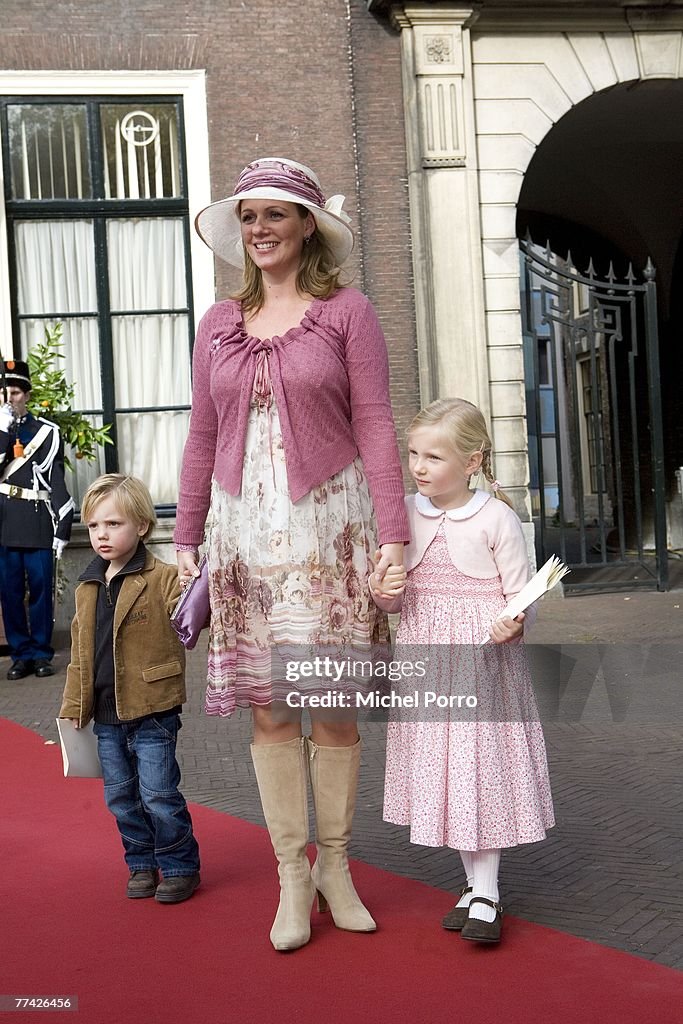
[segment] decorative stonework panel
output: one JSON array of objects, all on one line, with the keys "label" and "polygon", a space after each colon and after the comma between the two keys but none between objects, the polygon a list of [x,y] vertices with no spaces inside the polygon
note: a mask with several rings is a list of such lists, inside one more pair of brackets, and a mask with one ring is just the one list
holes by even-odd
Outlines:
[{"label": "decorative stonework panel", "polygon": [[464,66],[462,29],[459,24],[442,24],[428,20],[427,24],[415,24],[413,29],[415,74],[420,126],[421,163],[424,168],[465,166],[466,161],[465,128],[463,101],[463,84]]},{"label": "decorative stonework panel", "polygon": [[415,49],[415,68],[417,75],[463,75],[464,65],[462,45],[462,31],[459,25],[442,26],[438,25],[418,25],[414,27]]},{"label": "decorative stonework panel", "polygon": [[634,39],[631,33],[605,33],[605,41],[609,51],[611,60],[616,72],[619,82],[623,82],[637,79],[640,74]]},{"label": "decorative stonework panel", "polygon": [[682,33],[638,33],[635,37],[636,46],[642,78],[677,78],[679,74],[679,69],[681,57],[681,43]]},{"label": "decorative stonework panel", "polygon": [[[553,126],[553,119],[547,115],[532,97],[521,99],[477,100],[475,104],[476,127],[478,135],[495,136],[515,134],[523,137],[534,145],[538,145]],[[520,169],[525,171],[526,167]]]},{"label": "decorative stonework panel", "polygon": [[593,87],[597,91],[607,88],[617,83],[618,77],[610,56],[610,52],[602,35],[583,33],[569,34],[569,40]]},{"label": "decorative stonework panel", "polygon": [[515,236],[511,238],[499,239],[490,239],[483,242],[483,253],[484,271],[487,276],[498,276],[511,274],[518,278],[519,272],[519,244]]},{"label": "decorative stonework panel", "polygon": [[462,166],[465,162],[464,121],[462,99],[462,81],[454,77],[420,79],[418,83],[418,92],[421,114],[423,167],[451,166]]},{"label": "decorative stonework panel", "polygon": [[540,35],[498,36],[492,34],[474,38],[472,45],[474,71],[476,76],[478,67],[486,65],[497,65],[505,71],[529,65],[543,65],[566,94],[572,104],[576,104],[593,92],[589,78],[578,57],[565,35],[561,33],[548,33]]},{"label": "decorative stonework panel", "polygon": [[526,62],[512,65],[474,65],[474,89],[477,100],[523,99],[533,98],[533,101],[552,123],[558,120],[572,107],[572,102],[567,92],[546,65]]},{"label": "decorative stonework panel", "polygon": [[443,64],[452,62],[453,44],[452,36],[448,35],[441,35],[439,36],[425,36],[425,62],[428,64]]}]

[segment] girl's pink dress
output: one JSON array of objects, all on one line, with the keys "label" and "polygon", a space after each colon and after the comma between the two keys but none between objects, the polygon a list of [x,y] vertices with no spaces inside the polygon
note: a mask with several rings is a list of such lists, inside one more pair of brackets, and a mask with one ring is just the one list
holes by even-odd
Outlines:
[{"label": "girl's pink dress", "polygon": [[[525,655],[519,644],[496,647],[500,676],[496,699],[508,721],[435,721],[393,720],[388,724],[384,819],[395,824],[410,825],[410,842],[471,851],[503,848],[542,840],[554,819],[544,740]],[[452,563],[442,525],[419,563],[408,575],[394,657],[401,658],[401,645],[442,645],[452,694],[467,693],[467,668],[474,650],[505,605],[500,577],[479,580],[462,574]],[[417,718],[419,714],[398,712],[398,716]],[[456,710],[451,717],[461,719],[463,713]]]}]

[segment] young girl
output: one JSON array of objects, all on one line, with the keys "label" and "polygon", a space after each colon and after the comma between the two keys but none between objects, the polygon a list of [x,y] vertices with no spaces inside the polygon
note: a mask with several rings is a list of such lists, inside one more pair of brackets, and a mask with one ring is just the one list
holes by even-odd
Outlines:
[{"label": "young girl", "polygon": [[[523,649],[518,645],[524,633],[524,617],[499,619],[503,608],[530,578],[528,556],[521,524],[492,474],[490,439],[482,413],[467,400],[439,399],[417,415],[409,429],[409,465],[419,493],[406,499],[412,539],[405,552],[405,567],[392,567],[381,584],[372,574],[369,585],[375,602],[387,612],[402,611],[396,645],[440,645],[449,670],[438,675],[443,689],[467,695],[473,664],[481,665],[482,651],[495,656],[494,701],[498,707],[489,720],[466,721],[463,712],[446,712],[449,721],[408,721],[405,710],[388,727],[384,819],[395,824],[409,824],[411,842],[432,846],[448,846],[459,851],[468,880],[459,901],[443,921],[444,928],[460,931],[463,938],[484,942],[500,941],[502,910],[499,902],[498,877],[501,848],[540,841],[554,821],[543,735]],[[482,471],[494,494],[470,488],[470,479]],[[477,647],[488,632],[493,643],[512,645],[506,648]]]}]

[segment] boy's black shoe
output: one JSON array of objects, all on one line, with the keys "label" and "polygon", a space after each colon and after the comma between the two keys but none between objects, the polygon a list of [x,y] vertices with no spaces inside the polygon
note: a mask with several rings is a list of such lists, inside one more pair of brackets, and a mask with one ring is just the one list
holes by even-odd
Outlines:
[{"label": "boy's black shoe", "polygon": [[55,670],[48,659],[37,659],[35,662],[34,672],[35,676],[40,678],[55,675]]},{"label": "boy's black shoe", "polygon": [[185,876],[176,876],[165,879],[157,886],[155,896],[156,900],[163,903],[178,903],[190,898],[200,883],[200,876],[198,872],[194,874]]},{"label": "boy's black shoe", "polygon": [[19,680],[33,674],[34,668],[34,663],[31,661],[27,661],[20,659],[15,661],[8,671],[7,676],[7,680]]},{"label": "boy's black shoe", "polygon": [[158,870],[138,870],[131,871],[127,886],[126,894],[128,898],[134,899],[139,898],[148,898],[154,896],[159,880],[159,874]]}]

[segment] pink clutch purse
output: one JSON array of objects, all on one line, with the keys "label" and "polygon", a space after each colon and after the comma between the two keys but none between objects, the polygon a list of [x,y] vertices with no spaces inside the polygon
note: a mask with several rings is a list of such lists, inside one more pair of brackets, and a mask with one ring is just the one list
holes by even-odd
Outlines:
[{"label": "pink clutch purse", "polygon": [[208,572],[206,556],[199,563],[200,575],[192,578],[191,582],[183,591],[170,620],[172,626],[184,647],[190,651],[194,648],[202,630],[208,627],[210,623],[210,606]]}]

